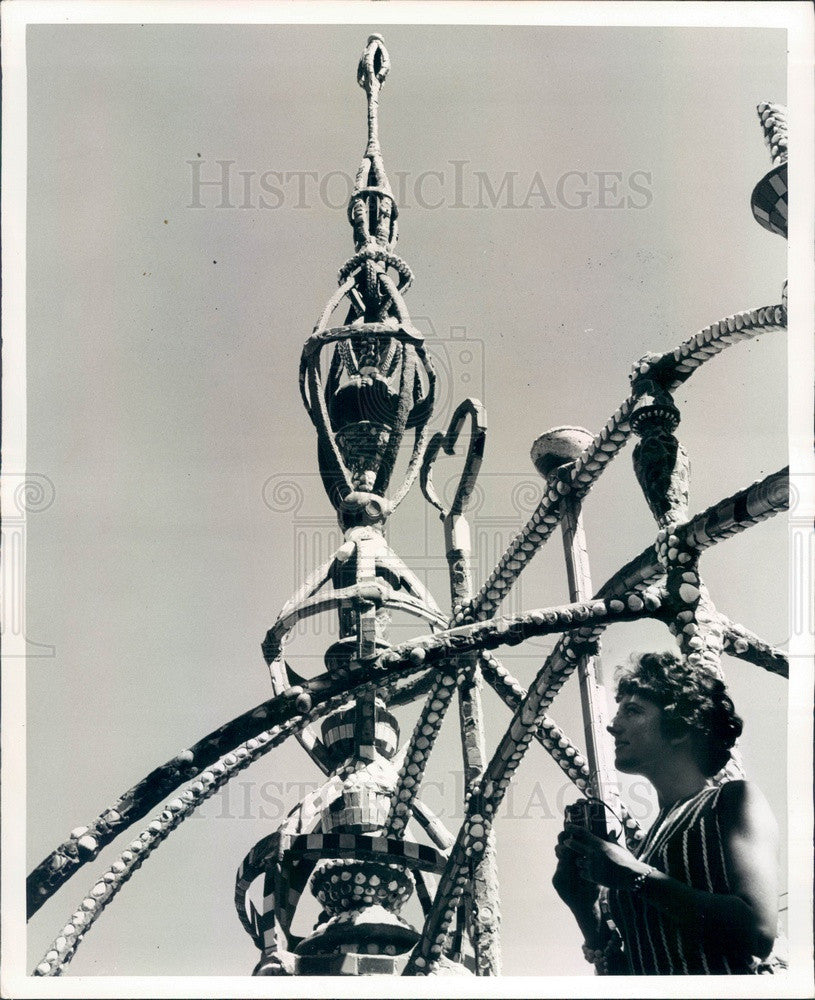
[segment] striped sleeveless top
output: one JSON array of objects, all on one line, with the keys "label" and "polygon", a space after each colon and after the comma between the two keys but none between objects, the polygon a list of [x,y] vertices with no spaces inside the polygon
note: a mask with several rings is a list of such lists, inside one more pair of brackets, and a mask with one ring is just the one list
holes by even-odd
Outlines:
[{"label": "striped sleeveless top", "polygon": [[[704,941],[694,928],[680,927],[667,915],[629,892],[610,890],[608,896],[610,914],[622,937],[625,962],[631,975],[673,975],[692,974],[709,975],[750,974],[755,970],[750,954],[726,953]],[[707,786],[694,796],[677,802],[661,811],[636,853],[640,860],[695,889],[711,893],[728,894],[732,892],[728,879],[718,809],[721,786]]]}]

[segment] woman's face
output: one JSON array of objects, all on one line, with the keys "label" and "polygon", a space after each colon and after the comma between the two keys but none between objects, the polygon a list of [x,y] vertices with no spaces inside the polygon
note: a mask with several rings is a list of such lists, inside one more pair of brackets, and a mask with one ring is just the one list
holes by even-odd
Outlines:
[{"label": "woman's face", "polygon": [[653,702],[636,694],[622,696],[619,701],[616,715],[608,730],[615,742],[615,765],[617,770],[627,773],[648,775],[653,763],[672,753],[672,743],[662,734],[662,709]]}]

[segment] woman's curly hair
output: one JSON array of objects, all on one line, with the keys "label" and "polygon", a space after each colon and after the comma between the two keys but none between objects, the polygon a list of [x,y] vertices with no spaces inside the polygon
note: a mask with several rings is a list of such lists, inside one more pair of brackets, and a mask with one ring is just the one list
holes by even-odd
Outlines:
[{"label": "woman's curly hair", "polygon": [[665,736],[677,736],[691,729],[698,754],[699,765],[706,777],[713,776],[726,765],[730,758],[730,750],[742,732],[743,725],[723,682],[706,668],[693,665],[671,652],[637,654],[617,671],[617,701],[628,695],[638,695],[658,705],[663,710],[662,729]]}]

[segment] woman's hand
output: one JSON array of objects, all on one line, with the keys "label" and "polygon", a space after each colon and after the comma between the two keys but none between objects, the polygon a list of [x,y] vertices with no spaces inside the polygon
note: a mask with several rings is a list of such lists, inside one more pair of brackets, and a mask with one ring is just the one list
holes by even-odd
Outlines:
[{"label": "woman's hand", "polygon": [[559,834],[555,852],[558,862],[552,881],[553,886],[560,897],[577,916],[592,913],[599,894],[598,883],[590,883],[583,876],[578,866],[581,855],[566,843],[571,836],[566,828]]},{"label": "woman's hand", "polygon": [[575,858],[574,864],[583,879],[594,887],[603,886],[614,889],[631,889],[637,876],[651,870],[649,866],[640,861],[628,850],[615,842],[603,840],[580,827],[567,822],[563,835],[563,850]]}]

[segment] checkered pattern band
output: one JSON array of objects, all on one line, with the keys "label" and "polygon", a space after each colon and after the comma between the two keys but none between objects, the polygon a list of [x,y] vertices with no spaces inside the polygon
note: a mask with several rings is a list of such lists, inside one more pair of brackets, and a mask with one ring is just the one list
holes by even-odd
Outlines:
[{"label": "checkered pattern band", "polygon": [[[289,837],[278,831],[260,841],[247,855],[238,870],[236,878],[235,904],[241,923],[260,949],[273,947],[276,918],[287,937],[289,924],[316,862],[325,858],[349,858],[378,861],[388,864],[400,864],[409,869],[441,875],[446,865],[446,855],[428,846],[395,838],[362,835],[312,833]],[[257,877],[265,872],[267,876],[264,889],[264,902],[262,915],[247,897],[248,889]],[[422,879],[422,901],[423,909],[430,904],[428,888]],[[275,866],[281,865],[276,873],[279,880],[277,894],[269,865]]]},{"label": "checkered pattern band", "polygon": [[752,193],[751,204],[754,217],[765,229],[787,238],[788,189],[787,174],[787,163],[783,162],[771,170],[758,184]]}]

